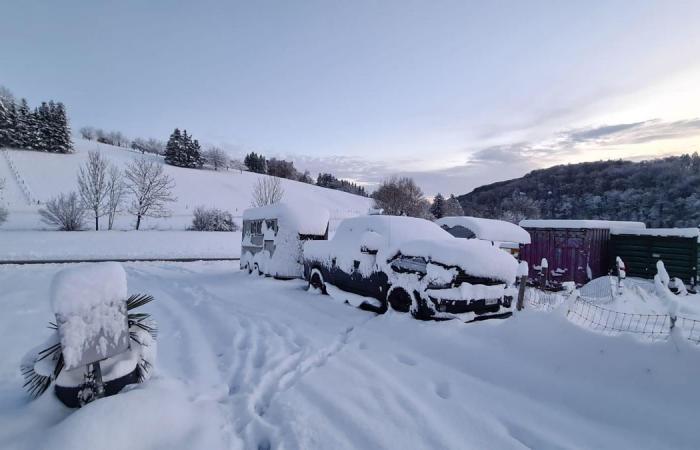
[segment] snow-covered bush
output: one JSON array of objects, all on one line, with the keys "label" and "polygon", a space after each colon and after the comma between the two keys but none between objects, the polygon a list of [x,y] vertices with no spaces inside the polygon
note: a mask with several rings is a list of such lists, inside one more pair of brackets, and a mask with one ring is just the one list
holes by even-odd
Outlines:
[{"label": "snow-covered bush", "polygon": [[[8,216],[8,212],[7,209],[6,209],[1,206],[0,207],[0,225],[6,221]],[[4,188],[4,186],[5,182],[3,178],[0,178],[0,193]]]},{"label": "snow-covered bush", "polygon": [[231,231],[236,231],[239,229],[238,225],[234,222],[232,214],[230,212],[214,208],[208,209],[202,206],[200,206],[196,208],[195,207],[192,225],[189,229],[195,231],[222,231],[226,232]]},{"label": "snow-covered bush", "polygon": [[47,201],[45,208],[38,210],[43,222],[49,225],[57,226],[60,231],[75,231],[83,229],[85,217],[85,211],[81,202],[78,196],[74,191],[69,194],[61,194]]}]

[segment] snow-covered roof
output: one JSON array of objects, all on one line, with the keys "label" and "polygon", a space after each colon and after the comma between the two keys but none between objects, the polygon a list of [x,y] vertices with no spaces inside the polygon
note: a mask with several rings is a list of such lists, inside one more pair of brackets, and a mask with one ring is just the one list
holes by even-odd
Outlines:
[{"label": "snow-covered roof", "polygon": [[694,238],[700,237],[700,230],[697,228],[659,228],[641,229],[619,228],[615,228],[611,230],[611,234],[621,235],[622,234],[627,234],[643,236],[673,237]]},{"label": "snow-covered roof", "polygon": [[327,229],[330,217],[329,211],[325,208],[319,206],[311,202],[308,202],[297,208],[293,208],[287,204],[283,203],[254,208],[246,209],[243,213],[242,220],[278,219],[280,226],[289,227],[296,230],[299,234],[312,235],[324,235]]},{"label": "snow-covered roof", "polygon": [[645,229],[646,225],[642,222],[620,221],[590,220],[550,220],[543,219],[539,220],[523,220],[518,224],[524,228],[572,228],[605,229],[621,228],[634,229]]},{"label": "snow-covered roof", "polygon": [[521,227],[512,223],[500,220],[481,218],[466,216],[456,216],[454,217],[444,217],[434,221],[441,226],[446,226],[450,228],[457,226],[461,226],[472,231],[477,239],[500,242],[510,242],[524,244],[529,244],[531,240],[529,233]]},{"label": "snow-covered roof", "polygon": [[453,236],[429,220],[411,217],[383,215],[371,215],[346,219],[340,224],[334,237],[334,241],[347,240],[354,246],[366,231],[374,231],[386,239],[389,246],[398,245],[405,241],[420,239],[452,239]]}]

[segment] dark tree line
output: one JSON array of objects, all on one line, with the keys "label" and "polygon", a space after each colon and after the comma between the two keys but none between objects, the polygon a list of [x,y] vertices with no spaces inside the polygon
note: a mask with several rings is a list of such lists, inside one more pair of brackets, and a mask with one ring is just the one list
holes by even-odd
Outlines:
[{"label": "dark tree line", "polygon": [[629,220],[645,222],[649,227],[697,227],[700,223],[700,156],[696,153],[692,155],[685,155],[639,162],[621,161],[604,161],[564,165],[533,171],[521,178],[492,184],[480,187],[468,194],[458,197],[466,214],[497,218],[503,218],[514,221],[524,218]]},{"label": "dark tree line", "polygon": [[320,173],[317,178],[316,185],[328,188],[342,191],[367,197],[368,195],[364,187],[348,181],[336,178],[334,175],[327,173]]},{"label": "dark tree line", "polygon": [[295,167],[293,162],[281,159],[273,158],[267,159],[264,155],[251,152],[246,155],[243,162],[245,166],[249,171],[302,182],[328,188],[363,196],[368,196],[363,187],[349,181],[340,179],[329,173],[320,173],[315,182],[311,177],[308,171],[301,172]]},{"label": "dark tree line", "polygon": [[194,168],[200,168],[204,165],[204,160],[198,140],[192,138],[192,136],[188,135],[186,130],[181,131],[176,128],[171,135],[166,145],[165,152],[165,163],[179,167]]},{"label": "dark tree line", "polygon": [[16,103],[10,96],[5,96],[0,99],[0,147],[8,147],[22,149],[27,149],[57,153],[71,153],[73,149],[70,130],[64,105],[60,102],[42,102],[41,105],[31,110],[25,98]]}]

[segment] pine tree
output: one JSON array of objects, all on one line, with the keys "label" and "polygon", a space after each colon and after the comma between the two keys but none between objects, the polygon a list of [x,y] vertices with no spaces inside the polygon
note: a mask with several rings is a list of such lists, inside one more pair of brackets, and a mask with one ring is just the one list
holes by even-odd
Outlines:
[{"label": "pine tree", "polygon": [[17,138],[17,145],[19,148],[32,149],[35,140],[33,135],[35,131],[35,126],[36,122],[32,113],[29,109],[26,99],[21,99],[19,107],[17,109],[15,130]]},{"label": "pine tree", "polygon": [[60,153],[73,153],[73,145],[71,135],[71,131],[69,126],[65,107],[63,103],[57,102],[53,113],[54,135],[54,143],[56,151]]},{"label": "pine tree", "polygon": [[7,136],[7,146],[11,148],[20,148],[20,143],[17,129],[18,125],[17,116],[17,110],[14,102],[9,104],[8,108],[8,114],[9,130]]},{"label": "pine tree", "polygon": [[199,142],[195,139],[195,140],[191,141],[188,147],[188,158],[189,156],[188,162],[191,164],[187,167],[197,168],[201,168],[203,166],[204,162]]},{"label": "pine tree", "polygon": [[53,146],[51,116],[50,109],[46,102],[43,102],[39,107],[35,109],[28,121],[29,135],[31,136],[32,146],[33,149],[51,152],[54,151]]},{"label": "pine tree", "polygon": [[439,192],[435,197],[432,204],[430,208],[430,213],[437,219],[444,217],[444,205],[445,201],[443,196]]},{"label": "pine tree", "polygon": [[10,133],[12,133],[12,125],[13,125],[9,109],[0,98],[0,148],[5,147],[10,145]]},{"label": "pine tree", "polygon": [[180,160],[182,141],[182,135],[179,129],[177,127],[170,136],[168,141],[166,145],[165,154],[165,163],[171,165],[180,166]]},{"label": "pine tree", "polygon": [[449,217],[462,216],[464,215],[464,211],[458,199],[452,194],[449,199],[445,200],[443,210],[443,217]]}]

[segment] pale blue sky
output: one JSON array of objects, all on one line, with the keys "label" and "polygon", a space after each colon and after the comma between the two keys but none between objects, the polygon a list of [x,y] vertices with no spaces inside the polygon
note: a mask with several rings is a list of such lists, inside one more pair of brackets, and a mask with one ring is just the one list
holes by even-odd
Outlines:
[{"label": "pale blue sky", "polygon": [[188,1],[1,1],[0,83],[33,103],[50,98],[66,102],[74,128],[87,125],[121,130],[130,136],[166,138],[173,127],[186,128],[202,141],[221,144],[234,151],[255,150],[271,155],[293,156],[300,168],[327,169],[363,182],[374,182],[391,173],[412,173],[430,196],[437,191],[463,193],[482,183],[520,175],[533,167],[567,161],[613,157],[638,157],[698,149],[698,127],[683,127],[686,132],[672,142],[667,139],[642,145],[594,140],[585,146],[568,136],[600,127],[659,119],[664,124],[700,116],[699,90],[689,83],[700,60],[700,2],[620,1],[583,2],[351,1]]}]

